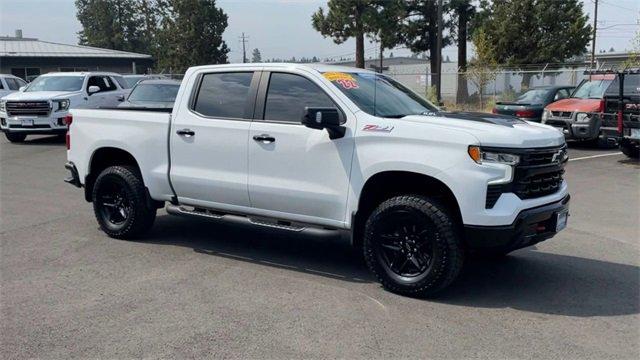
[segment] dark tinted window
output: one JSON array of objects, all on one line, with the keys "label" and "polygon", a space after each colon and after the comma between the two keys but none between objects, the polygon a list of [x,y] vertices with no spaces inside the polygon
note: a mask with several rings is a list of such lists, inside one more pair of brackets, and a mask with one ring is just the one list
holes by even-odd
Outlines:
[{"label": "dark tinted window", "polygon": [[251,81],[253,76],[253,72],[238,72],[236,73],[219,73],[205,74],[202,79],[201,85],[194,106],[194,110],[199,113],[207,116],[227,118],[243,118],[248,98]]},{"label": "dark tinted window", "polygon": [[[3,83],[1,79],[0,82],[0,90],[4,89]],[[7,78],[5,78],[5,82],[6,80],[8,84]]]},{"label": "dark tinted window", "polygon": [[92,76],[89,80],[87,85],[87,89],[91,86],[97,86],[100,88],[100,92],[116,90],[118,89],[111,79],[107,76]]},{"label": "dark tinted window", "polygon": [[156,84],[145,84],[144,82],[137,85],[130,94],[128,100],[131,101],[145,101],[168,102],[174,102],[180,85]]},{"label": "dark tinted window", "polygon": [[19,90],[19,89],[21,86],[15,79],[11,78],[6,78],[7,85],[10,90]]},{"label": "dark tinted window", "polygon": [[273,73],[270,77],[269,85],[266,99],[264,120],[272,120],[294,122],[301,122],[302,117],[305,107],[336,107],[331,99],[315,84],[309,80],[301,76],[291,74],[279,73]]},{"label": "dark tinted window", "polygon": [[[640,74],[627,74],[624,79],[624,90],[623,88],[624,95],[636,95],[640,93]],[[619,94],[619,77],[616,77],[615,79],[609,87],[606,92],[606,96],[615,96]]]}]

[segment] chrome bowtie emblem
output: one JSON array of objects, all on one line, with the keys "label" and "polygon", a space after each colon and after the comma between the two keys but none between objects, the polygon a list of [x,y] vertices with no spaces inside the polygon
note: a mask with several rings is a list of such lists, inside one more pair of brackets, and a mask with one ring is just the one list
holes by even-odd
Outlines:
[{"label": "chrome bowtie emblem", "polygon": [[565,154],[565,150],[559,150],[559,151],[553,154],[551,161],[553,163],[558,163],[564,160]]}]

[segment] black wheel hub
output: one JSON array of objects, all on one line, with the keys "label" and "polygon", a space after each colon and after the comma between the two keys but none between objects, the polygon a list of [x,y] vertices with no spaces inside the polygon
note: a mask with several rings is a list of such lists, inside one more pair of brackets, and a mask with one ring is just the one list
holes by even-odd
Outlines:
[{"label": "black wheel hub", "polygon": [[98,202],[101,215],[105,220],[114,225],[120,225],[127,221],[131,213],[132,209],[131,202],[123,185],[116,181],[109,181],[102,184],[101,188],[98,192]]},{"label": "black wheel hub", "polygon": [[377,251],[379,259],[386,268],[399,276],[408,277],[413,277],[421,275],[428,271],[432,265],[434,256],[433,239],[436,234],[428,225],[423,218],[412,213],[411,212],[395,212],[386,216],[377,232]]}]

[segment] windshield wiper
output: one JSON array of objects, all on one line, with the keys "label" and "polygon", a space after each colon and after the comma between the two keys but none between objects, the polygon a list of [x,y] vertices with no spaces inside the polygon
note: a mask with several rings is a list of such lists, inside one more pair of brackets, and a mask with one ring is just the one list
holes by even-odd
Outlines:
[{"label": "windshield wiper", "polygon": [[395,118],[397,119],[405,117],[411,115],[409,114],[396,114],[392,115],[385,115],[381,117],[388,118]]}]

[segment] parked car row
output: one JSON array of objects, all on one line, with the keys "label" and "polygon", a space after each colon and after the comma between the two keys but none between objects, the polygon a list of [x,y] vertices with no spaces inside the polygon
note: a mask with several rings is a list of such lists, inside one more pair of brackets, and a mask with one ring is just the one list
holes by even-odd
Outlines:
[{"label": "parked car row", "polygon": [[9,89],[6,94],[0,92],[0,128],[10,142],[22,142],[29,134],[66,134],[70,109],[91,108],[112,108],[120,105],[128,107],[172,107],[180,82],[167,79],[160,75],[123,75],[106,72],[61,72],[41,75],[28,84],[15,76],[7,75],[0,76],[0,90]]},{"label": "parked car row", "polygon": [[620,74],[613,71],[607,72],[589,73],[587,78],[580,82],[577,87],[567,86],[543,86],[531,88],[510,102],[505,101],[497,102],[492,112],[498,114],[515,116],[524,120],[539,122],[555,127],[562,132],[567,140],[590,142],[598,146],[608,146],[618,144],[618,127],[616,122],[604,121],[605,114],[609,114],[609,119],[617,113],[606,106],[607,98],[628,97],[637,98],[640,94],[640,76],[637,71],[629,75],[620,94]]}]

